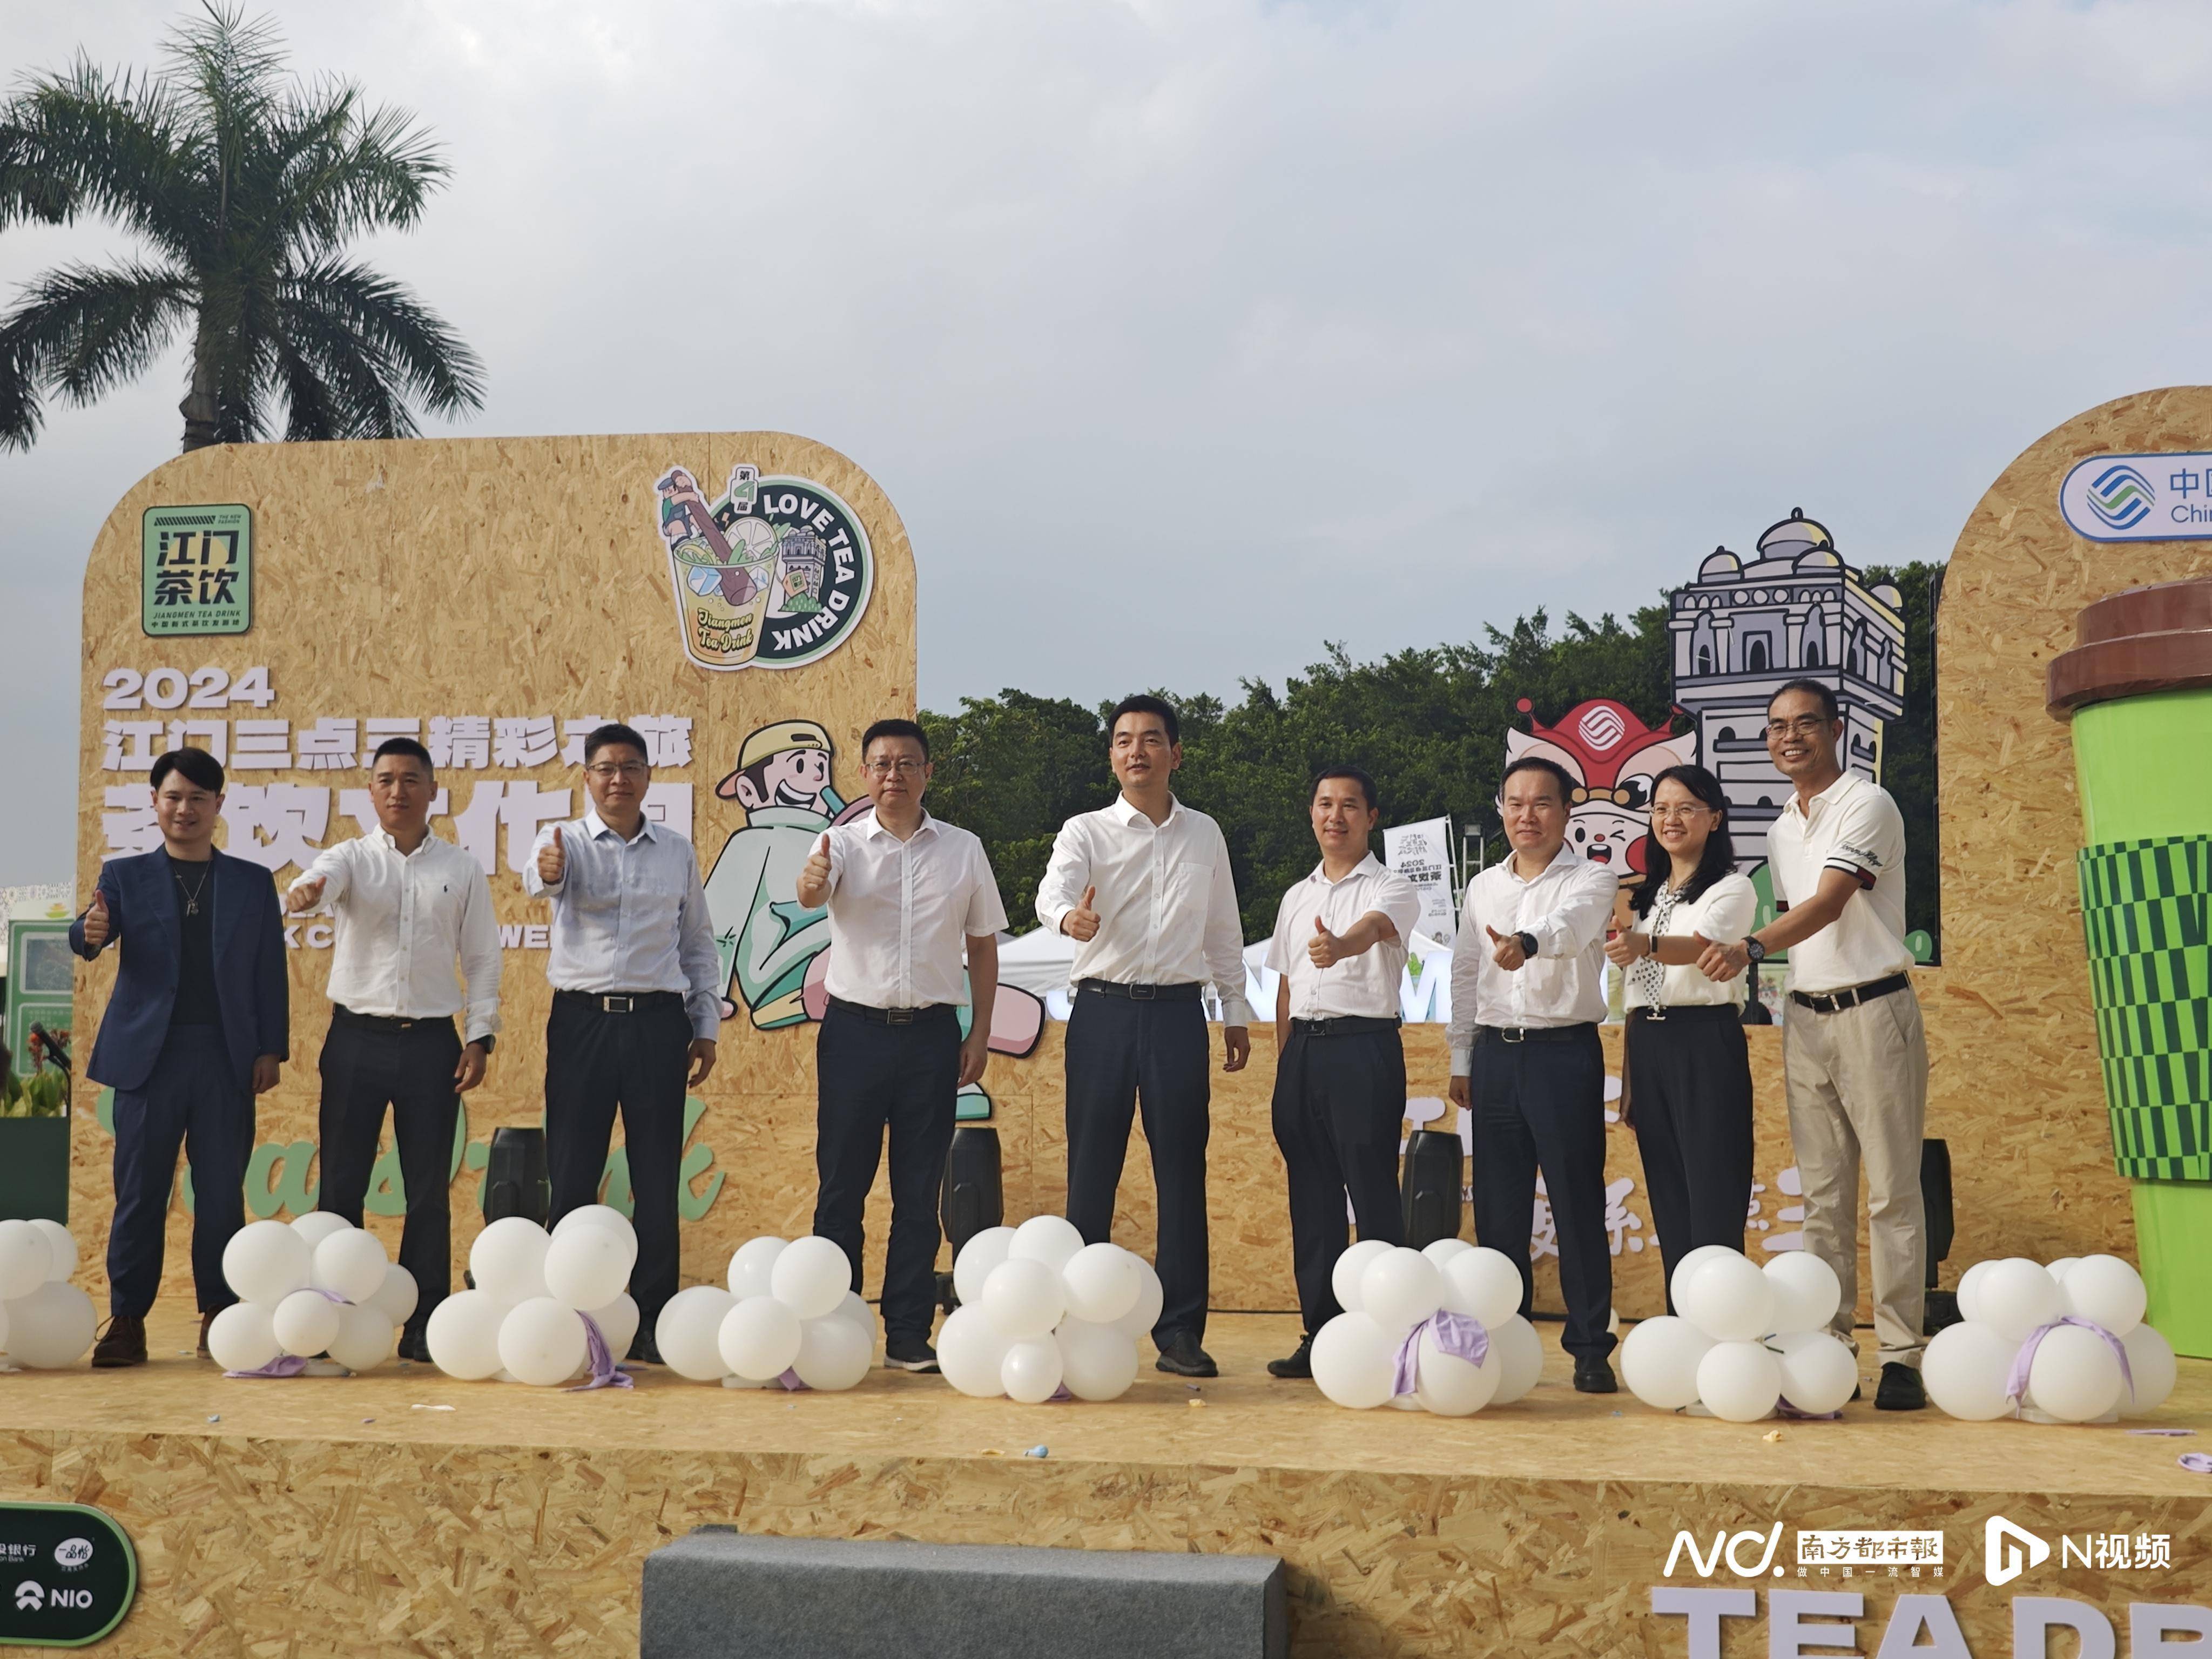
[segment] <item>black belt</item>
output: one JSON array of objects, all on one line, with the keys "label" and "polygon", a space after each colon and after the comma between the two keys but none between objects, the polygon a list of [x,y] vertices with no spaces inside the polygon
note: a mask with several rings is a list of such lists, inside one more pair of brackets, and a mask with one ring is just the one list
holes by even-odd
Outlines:
[{"label": "black belt", "polygon": [[1202,986],[1196,981],[1170,984],[1131,984],[1091,978],[1079,981],[1079,990],[1133,1000],[1149,1001],[1195,1002],[1201,1000]]},{"label": "black belt", "polygon": [[1789,994],[1793,1002],[1813,1012],[1832,1014],[1910,988],[1911,981],[1909,973],[1900,972],[1885,977],[1831,993],[1809,994],[1793,991]]},{"label": "black belt", "polygon": [[1295,1034],[1321,1037],[1361,1033],[1398,1030],[1401,1024],[1400,1018],[1342,1016],[1310,1019],[1292,1018],[1290,1023]]},{"label": "black belt", "polygon": [[334,1023],[364,1030],[386,1033],[401,1033],[419,1030],[453,1030],[453,1016],[405,1018],[376,1016],[357,1012],[342,1005],[332,1004]]},{"label": "black belt", "polygon": [[942,1018],[957,1016],[953,1005],[930,1005],[909,1008],[882,1008],[855,1003],[832,996],[828,999],[828,1007],[878,1025],[902,1027],[929,1023]]},{"label": "black belt", "polygon": [[1511,1028],[1481,1026],[1476,1028],[1477,1037],[1516,1045],[1526,1042],[1559,1042],[1584,1040],[1595,1033],[1595,1024],[1585,1022],[1557,1026]]},{"label": "black belt", "polygon": [[609,1014],[625,1014],[670,1008],[682,1009],[686,999],[681,993],[661,991],[620,994],[600,994],[562,989],[555,991],[555,1001],[585,1006]]},{"label": "black belt", "polygon": [[1725,1020],[1741,1023],[1743,1011],[1738,1005],[1730,1003],[1684,1005],[1655,1007],[1639,1005],[1626,1010],[1628,1022],[1668,1023],[1675,1020],[1706,1021],[1716,1022]]}]

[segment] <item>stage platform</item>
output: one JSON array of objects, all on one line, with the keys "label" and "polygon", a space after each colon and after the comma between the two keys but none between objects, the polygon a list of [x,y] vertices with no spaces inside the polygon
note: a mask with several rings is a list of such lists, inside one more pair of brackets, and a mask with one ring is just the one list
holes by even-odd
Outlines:
[{"label": "stage platform", "polygon": [[[2144,1425],[2198,1431],[2190,1438],[1882,1414],[1855,1404],[1839,1422],[1737,1425],[1653,1413],[1630,1397],[1575,1395],[1551,1323],[1545,1382],[1521,1403],[1458,1421],[1389,1410],[1353,1414],[1261,1368],[1296,1341],[1293,1318],[1217,1315],[1207,1340],[1225,1375],[1194,1388],[1149,1369],[1121,1401],[1031,1407],[962,1398],[939,1379],[879,1371],[841,1395],[720,1389],[647,1370],[635,1390],[571,1394],[449,1380],[428,1367],[392,1364],[365,1377],[234,1382],[188,1354],[197,1323],[185,1306],[166,1303],[151,1322],[155,1359],[140,1370],[0,1375],[0,1497],[97,1504],[136,1539],[143,1577],[136,1611],[103,1650],[128,1655],[634,1655],[641,1560],[649,1551],[706,1522],[785,1534],[1281,1554],[1290,1565],[1294,1650],[1302,1654],[1683,1654],[1686,1621],[1650,1612],[1653,1586],[1737,1587],[1724,1566],[1712,1580],[1662,1571],[1676,1532],[1785,1526],[1778,1565],[1791,1562],[1796,1528],[1941,1528],[1947,1564],[1942,1577],[1768,1577],[1758,1588],[1861,1590],[1867,1602],[1858,1648],[1870,1653],[1898,1593],[1948,1595],[1975,1653],[2009,1652],[2012,1595],[2068,1595],[2106,1608],[2124,1632],[2127,1601],[2212,1601],[2212,1479],[2179,1468],[2179,1451],[2212,1449],[2212,1363],[2185,1361],[2173,1400]],[[2099,1572],[2051,1563],[2000,1590],[1982,1578],[1983,1522],[1996,1513],[2039,1535],[2166,1534],[2170,1565]],[[1728,1620],[1725,1652],[1765,1652],[1764,1620]]]}]

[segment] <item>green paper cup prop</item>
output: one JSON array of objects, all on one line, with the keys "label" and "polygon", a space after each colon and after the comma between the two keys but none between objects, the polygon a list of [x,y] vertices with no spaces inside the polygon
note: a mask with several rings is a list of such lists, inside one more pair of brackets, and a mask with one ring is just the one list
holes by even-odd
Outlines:
[{"label": "green paper cup prop", "polygon": [[2117,1168],[2131,1179],[2142,1269],[2150,1294],[2148,1318],[2183,1354],[2212,1358],[2212,578],[2121,591],[2085,608],[2077,617],[2077,645],[2050,665],[2046,705],[2055,718],[2070,720],[2085,832],[2079,872],[2093,997]]}]

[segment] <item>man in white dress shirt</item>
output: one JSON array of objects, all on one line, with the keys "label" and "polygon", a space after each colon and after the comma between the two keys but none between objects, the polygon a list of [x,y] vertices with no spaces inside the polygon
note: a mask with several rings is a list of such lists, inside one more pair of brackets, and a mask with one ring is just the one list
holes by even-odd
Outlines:
[{"label": "man in white dress shirt", "polygon": [[297,914],[326,903],[334,915],[335,939],[328,985],[333,1018],[320,1055],[320,1207],[358,1227],[389,1104],[406,1203],[398,1262],[416,1281],[418,1299],[398,1341],[402,1358],[428,1361],[423,1333],[431,1313],[451,1291],[449,1178],[460,1096],[481,1083],[498,1030],[502,951],[486,875],[470,854],[428,833],[435,781],[429,752],[410,738],[383,742],[372,758],[369,791],[378,829],[319,852],[287,890],[287,908]]},{"label": "man in white dress shirt", "polygon": [[1540,757],[1525,757],[1508,765],[1501,783],[1500,813],[1512,854],[1469,883],[1452,961],[1451,1099],[1474,1115],[1473,1186],[1478,1242],[1508,1255],[1521,1269],[1528,1311],[1534,1180],[1540,1168],[1555,1227],[1567,1320],[1562,1344],[1574,1359],[1574,1386],[1582,1392],[1613,1393],[1610,1252],[1604,1221],[1604,1066],[1597,1026],[1607,1014],[1604,945],[1618,885],[1613,872],[1583,859],[1564,845],[1572,779],[1561,766]]},{"label": "man in white dress shirt", "polygon": [[1285,892],[1266,963],[1279,975],[1274,1015],[1279,1057],[1272,1106],[1273,1132],[1285,1164],[1294,1263],[1304,1333],[1296,1352],[1267,1366],[1279,1377],[1310,1377],[1312,1338],[1341,1310],[1332,1291],[1333,1266],[1346,1245],[1346,1206],[1348,1194],[1359,1238],[1404,1243],[1397,1152],[1407,1104],[1405,1064],[1400,1033],[1400,991],[1410,935],[1421,913],[1420,896],[1407,879],[1383,866],[1368,848],[1380,813],[1373,779],[1357,767],[1336,766],[1316,777],[1309,812],[1322,858],[1314,872]]},{"label": "man in white dress shirt", "polygon": [[1088,1243],[1107,1242],[1134,1110],[1141,1109],[1159,1200],[1156,1258],[1164,1302],[1153,1331],[1161,1370],[1184,1376],[1215,1376],[1218,1368],[1201,1346],[1210,1285],[1205,1183],[1210,1084],[1202,986],[1212,981],[1223,1002],[1226,1072],[1241,1070],[1249,1057],[1250,1006],[1245,999],[1242,927],[1225,842],[1214,820],[1181,804],[1171,793],[1172,775],[1182,761],[1177,714],[1163,699],[1142,695],[1124,699],[1109,718],[1110,762],[1122,793],[1111,806],[1069,819],[1060,831],[1036,902],[1042,923],[1079,942],[1072,972],[1074,993],[1066,1043],[1069,1218]]},{"label": "man in white dress shirt", "polygon": [[592,806],[580,820],[542,829],[523,875],[526,892],[551,899],[553,921],[546,975],[555,993],[547,1026],[546,1125],[553,1220],[599,1200],[617,1104],[622,1112],[639,1249],[629,1291],[641,1316],[630,1357],[658,1364],[655,1322],[678,1284],[678,1203],[685,1091],[700,1086],[714,1066],[720,1018],[719,958],[696,855],[690,840],[643,816],[650,772],[646,739],[630,726],[610,722],[586,738],[584,773]]},{"label": "man in white dress shirt", "polygon": [[[874,811],[824,832],[796,880],[798,902],[812,910],[827,905],[830,944],[825,986],[830,1000],[817,1036],[817,1197],[812,1231],[841,1244],[851,1262],[853,1289],[860,1290],[864,1207],[889,1135],[892,1211],[882,1298],[887,1366],[921,1372],[938,1369],[929,1339],[935,1306],[935,1263],[941,1237],[936,1212],[960,1089],[982,1078],[997,984],[997,935],[1007,921],[984,848],[976,836],[929,815],[921,803],[933,771],[925,731],[915,721],[894,718],[873,723],[862,736],[863,775]],[[964,1040],[959,1024],[963,1004],[972,1018]]]},{"label": "man in white dress shirt", "polygon": [[1882,1411],[1921,1409],[1926,1242],[1920,1176],[1929,1060],[1905,935],[1905,832],[1900,812],[1886,790],[1843,771],[1838,755],[1844,728],[1833,690],[1814,680],[1788,682],[1770,700],[1765,735],[1769,755],[1796,789],[1768,834],[1769,862],[1779,915],[1747,939],[1715,940],[1700,963],[1711,976],[1724,977],[1784,948],[1790,951],[1784,1036],[1786,1089],[1793,1145],[1804,1185],[1806,1246],[1835,1269],[1844,1288],[1833,1331],[1855,1347],[1857,1190],[1862,1164],[1867,1178],[1874,1320],[1881,1366],[1875,1405]]}]

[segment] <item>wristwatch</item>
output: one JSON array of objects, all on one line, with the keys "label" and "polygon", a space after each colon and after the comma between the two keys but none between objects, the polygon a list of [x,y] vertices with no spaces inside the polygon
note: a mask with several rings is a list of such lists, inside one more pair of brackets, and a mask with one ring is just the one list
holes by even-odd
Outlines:
[{"label": "wristwatch", "polygon": [[487,1056],[494,1051],[495,1044],[495,1036],[488,1034],[471,1040],[465,1046],[476,1046],[481,1048]]},{"label": "wristwatch", "polygon": [[1767,953],[1766,949],[1755,935],[1747,937],[1742,943],[1749,963],[1754,966],[1765,962]]},{"label": "wristwatch", "polygon": [[1532,933],[1524,930],[1516,933],[1515,938],[1521,946],[1526,957],[1534,958],[1538,955],[1539,941]]}]

